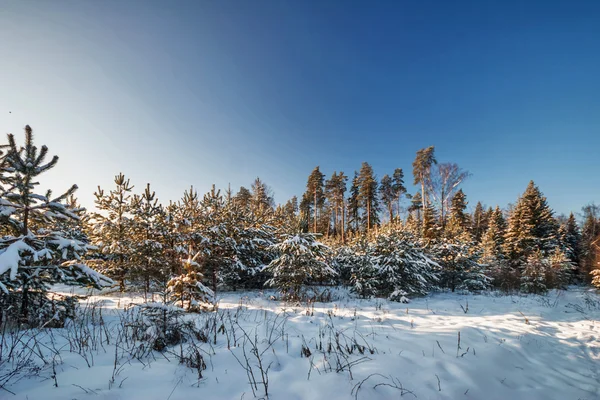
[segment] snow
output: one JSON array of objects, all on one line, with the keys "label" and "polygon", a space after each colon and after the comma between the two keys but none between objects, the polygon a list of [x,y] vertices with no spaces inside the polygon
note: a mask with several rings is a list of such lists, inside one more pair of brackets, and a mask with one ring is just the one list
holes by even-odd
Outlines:
[{"label": "snow", "polygon": [[[145,400],[150,399],[253,399],[246,372],[235,357],[243,363],[242,330],[247,333],[249,346],[255,337],[265,368],[268,364],[269,399],[383,399],[400,398],[401,390],[390,386],[402,386],[404,398],[433,399],[597,399],[600,395],[600,345],[599,341],[600,296],[586,289],[572,288],[568,291],[553,291],[547,296],[503,296],[492,293],[473,295],[439,293],[404,304],[379,299],[363,300],[352,298],[345,291],[334,290],[335,302],[306,305],[292,305],[269,300],[271,292],[233,292],[219,295],[218,313],[192,314],[187,317],[200,327],[219,316],[238,321],[237,345],[227,349],[227,334],[217,333],[217,343],[202,343],[201,348],[207,367],[199,380],[197,371],[179,364],[174,354],[179,352],[179,345],[174,351],[139,359],[132,357],[120,357],[114,383],[109,384],[114,372],[115,339],[92,353],[89,368],[83,357],[69,350],[65,329],[54,329],[52,337],[61,351],[56,368],[56,388],[52,377],[52,354],[37,377],[25,377],[7,388],[17,396],[0,391],[0,398],[43,400],[88,398]],[[123,307],[131,303],[142,303],[142,298],[129,295],[90,296],[89,302],[100,301],[107,330],[114,331],[124,313]],[[327,351],[328,342],[342,337],[342,344],[355,346],[352,354],[345,356]],[[247,346],[246,350],[255,374],[261,376],[252,353]],[[336,373],[336,361],[352,364],[351,373],[346,368]],[[262,384],[257,383],[257,398],[264,395]],[[310,357],[301,356],[304,344],[310,350]]]},{"label": "snow", "polygon": [[21,238],[12,243],[7,247],[1,251],[0,256],[0,275],[4,274],[5,272],[10,271],[10,279],[12,280],[16,279],[16,276],[18,271],[19,263],[21,259],[21,252],[28,252],[32,254],[37,254],[31,246],[30,246]]}]

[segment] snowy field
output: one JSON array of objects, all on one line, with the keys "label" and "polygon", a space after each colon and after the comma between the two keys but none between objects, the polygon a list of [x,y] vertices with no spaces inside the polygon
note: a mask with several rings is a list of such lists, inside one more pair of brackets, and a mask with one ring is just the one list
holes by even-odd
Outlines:
[{"label": "snowy field", "polygon": [[[24,375],[16,382],[0,393],[0,398],[37,400],[68,399],[242,399],[265,398],[265,385],[269,399],[475,399],[600,399],[600,344],[599,339],[600,297],[587,289],[575,288],[569,291],[552,292],[547,296],[518,296],[437,294],[405,304],[376,300],[357,300],[340,291],[335,293],[333,302],[294,306],[271,300],[263,292],[225,293],[220,297],[218,313],[196,314],[188,318],[207,335],[159,352],[145,352],[143,341],[126,339],[122,326],[125,306],[142,299],[112,295],[89,297],[87,309],[95,312],[88,325],[37,333],[36,351],[43,355],[46,363],[38,361],[38,376]],[[201,356],[182,358],[183,354],[195,354],[196,348]]]}]

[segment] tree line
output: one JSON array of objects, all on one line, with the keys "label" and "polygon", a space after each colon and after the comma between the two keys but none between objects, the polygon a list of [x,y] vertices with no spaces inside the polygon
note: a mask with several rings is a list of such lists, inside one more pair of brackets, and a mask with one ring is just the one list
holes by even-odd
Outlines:
[{"label": "tree line", "polygon": [[57,301],[48,296],[52,284],[61,283],[100,286],[113,285],[121,290],[139,290],[151,301],[158,295],[161,300],[193,311],[209,308],[218,291],[276,287],[284,298],[327,298],[315,288],[338,284],[346,285],[361,297],[379,296],[402,302],[434,290],[477,291],[492,288],[541,293],[573,283],[592,283],[599,286],[600,207],[593,204],[583,207],[583,224],[578,224],[574,215],[556,217],[539,188],[532,181],[514,204],[506,208],[485,208],[479,201],[471,213],[467,211],[469,201],[460,184],[471,175],[454,163],[437,163],[434,146],[419,150],[412,164],[413,183],[419,190],[409,194],[401,167],[378,179],[368,162],[350,177],[337,170],[327,179],[318,166],[309,174],[305,193],[276,206],[272,189],[259,178],[236,191],[213,188],[203,195],[191,186],[178,201],[162,204],[149,184],[139,190],[122,174],[117,175],[111,188],[97,187],[94,212],[86,211],[76,203],[74,186],[59,196],[36,193],[38,176],[57,165],[57,156],[46,163],[47,147],[36,148],[30,126],[25,127],[25,146],[18,146],[11,134],[0,157],[0,227],[4,236],[0,242],[0,303],[17,319],[31,321],[69,313],[68,299]]}]

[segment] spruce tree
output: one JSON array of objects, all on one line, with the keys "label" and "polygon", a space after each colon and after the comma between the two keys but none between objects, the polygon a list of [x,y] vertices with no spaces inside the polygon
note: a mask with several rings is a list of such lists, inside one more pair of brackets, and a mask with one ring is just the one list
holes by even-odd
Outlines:
[{"label": "spruce tree", "polygon": [[479,263],[480,255],[472,250],[468,243],[453,243],[445,241],[434,246],[433,251],[436,261],[441,265],[440,280],[440,285],[450,289],[453,293],[455,290],[480,291],[489,288],[491,280],[484,272],[484,266]]},{"label": "spruce tree", "polygon": [[413,237],[400,230],[396,225],[383,230],[376,236],[374,253],[376,257],[379,273],[379,286],[378,295],[386,297],[391,301],[408,302],[410,297],[425,295],[432,290],[438,287],[438,277],[439,265],[427,256],[424,249],[415,241]]},{"label": "spruce tree", "polygon": [[484,233],[487,229],[488,225],[487,215],[481,203],[482,202],[478,202],[472,215],[472,220],[471,224],[472,228],[473,239],[476,243],[480,243],[482,239]]},{"label": "spruce tree", "polygon": [[559,228],[559,234],[561,245],[566,257],[572,262],[577,265],[579,264],[580,245],[581,239],[581,234],[573,213],[570,213],[566,223]]},{"label": "spruce tree", "polygon": [[542,194],[537,186],[531,181],[523,195],[519,198],[509,219],[509,224],[506,236],[506,254],[512,261],[524,260],[531,254],[539,250],[543,256],[548,256],[558,248],[558,226],[552,212],[547,203],[546,199]]},{"label": "spruce tree", "polygon": [[438,237],[437,214],[435,208],[428,202],[424,210],[423,216],[422,229],[422,239],[428,244],[436,240]]},{"label": "spruce tree", "polygon": [[588,282],[592,277],[591,273],[598,268],[598,265],[595,258],[596,252],[595,244],[600,236],[600,206],[592,203],[582,207],[583,221],[580,245],[580,266],[581,274]]},{"label": "spruce tree", "polygon": [[86,242],[74,235],[65,235],[65,231],[57,228],[59,219],[78,221],[81,210],[70,209],[67,201],[77,188],[76,184],[60,196],[53,196],[51,190],[43,194],[36,193],[39,176],[53,168],[59,162],[56,155],[47,163],[48,148],[44,146],[38,149],[33,142],[33,132],[30,126],[25,126],[25,146],[18,147],[12,134],[8,135],[8,148],[2,163],[1,179],[2,189],[0,196],[0,222],[4,235],[0,241],[0,304],[8,316],[20,316],[23,321],[33,323],[48,323],[51,319],[60,318],[58,307],[62,308],[64,317],[66,303],[58,304],[48,299],[47,294],[51,285],[58,283],[73,285],[90,285],[98,288],[113,282],[109,279],[89,268],[82,260],[84,254],[89,248]]},{"label": "spruce tree", "polygon": [[349,246],[344,246],[339,252],[335,259],[340,269],[342,277],[350,285],[352,291],[362,298],[369,298],[379,294],[381,282],[381,276],[378,262],[374,247],[367,241],[365,236],[360,236],[353,241]]},{"label": "spruce tree", "polygon": [[484,263],[491,263],[504,258],[503,250],[504,244],[504,239],[506,232],[506,223],[501,209],[497,206],[492,215],[489,221],[488,228],[483,236],[482,245]]},{"label": "spruce tree", "polygon": [[468,203],[466,199],[466,196],[461,188],[452,198],[450,210],[450,216],[447,228],[445,232],[446,238],[459,240],[463,242],[470,242],[470,219],[468,215],[465,211]]}]

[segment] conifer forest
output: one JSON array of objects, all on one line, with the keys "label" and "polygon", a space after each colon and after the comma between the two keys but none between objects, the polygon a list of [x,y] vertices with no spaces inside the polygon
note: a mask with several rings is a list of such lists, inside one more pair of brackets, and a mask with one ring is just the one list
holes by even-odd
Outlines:
[{"label": "conifer forest", "polygon": [[465,0],[0,0],[0,400],[600,400],[600,0],[469,1]]},{"label": "conifer forest", "polygon": [[[355,171],[322,171],[317,165],[307,176],[305,192],[282,203],[275,203],[273,190],[260,178],[239,189],[213,187],[203,194],[190,185],[178,201],[161,202],[149,183],[131,182],[123,172],[116,175],[112,187],[97,187],[94,208],[88,211],[78,204],[76,184],[41,193],[37,188],[59,160],[43,142],[44,136],[26,125],[24,134],[9,134],[2,148],[0,175],[0,292],[2,339],[0,355],[0,389],[10,397],[25,393],[32,398],[41,394],[22,385],[24,381],[55,390],[56,398],[81,398],[115,391],[125,398],[170,398],[169,393],[207,398],[287,398],[285,365],[297,385],[316,383],[334,398],[394,398],[398,397],[453,398],[469,394],[481,399],[491,384],[503,399],[519,386],[522,398],[548,398],[548,389],[565,396],[576,393],[598,396],[596,320],[600,314],[600,300],[593,287],[600,287],[600,206],[590,202],[578,214],[556,215],[540,188],[532,180],[512,204],[484,205],[461,190],[461,184],[472,175],[455,163],[437,159],[434,146],[416,150],[415,160],[403,160],[403,166],[379,175],[366,161]],[[548,372],[561,385],[534,385],[538,375],[528,361],[531,342],[544,349],[543,363],[581,353],[591,364],[592,375],[572,371],[574,384],[564,385],[564,372],[573,366],[567,361],[560,371]],[[155,364],[180,365],[160,396],[126,391],[130,374],[142,385],[146,367]],[[69,366],[104,372],[103,381],[85,386]],[[490,372],[507,357],[517,366],[504,374],[512,374],[510,386]],[[224,370],[237,368],[238,385],[223,385]],[[313,398],[306,386],[300,386],[297,398]],[[431,372],[416,376],[407,363]],[[571,336],[581,347],[569,348],[566,344]],[[519,380],[521,369],[528,369],[528,381]],[[436,357],[448,357],[450,361],[429,364]],[[456,330],[444,330],[453,317]],[[515,346],[508,356],[496,352]],[[574,328],[577,324],[589,325],[589,331]],[[568,329],[559,326],[567,314]],[[369,373],[371,362],[382,367]]]}]

